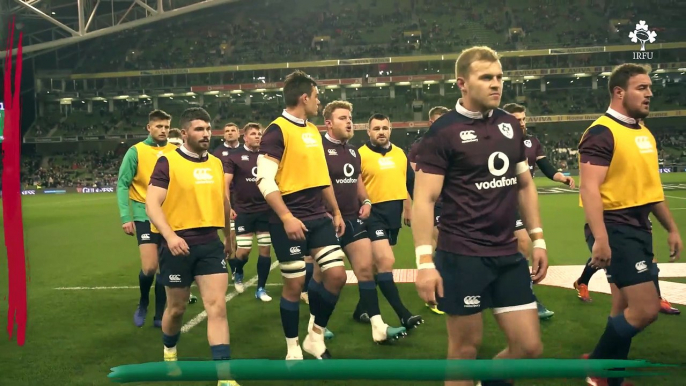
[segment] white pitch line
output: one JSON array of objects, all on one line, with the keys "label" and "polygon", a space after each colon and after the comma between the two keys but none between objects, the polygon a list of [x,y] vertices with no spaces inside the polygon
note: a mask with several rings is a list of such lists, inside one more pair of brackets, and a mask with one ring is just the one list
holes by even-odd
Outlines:
[{"label": "white pitch line", "polygon": [[682,197],[676,196],[665,195],[665,197],[676,199],[686,200],[686,197]]},{"label": "white pitch line", "polygon": [[[96,287],[57,287],[53,290],[62,290],[66,291],[73,290],[75,291],[80,290],[108,290],[131,289],[139,289],[139,286],[100,286]],[[282,286],[282,283],[268,283],[267,286]],[[192,285],[192,288],[196,288],[198,285]]]},{"label": "white pitch line", "polygon": [[[207,311],[203,311],[181,327],[181,333],[186,333],[199,324],[207,318]],[[257,275],[244,283],[244,287],[248,288],[255,284],[258,279]],[[229,302],[238,295],[238,292],[234,290],[234,291],[226,295],[225,300],[227,304]],[[276,261],[271,264],[270,268],[270,272],[280,264]]]}]

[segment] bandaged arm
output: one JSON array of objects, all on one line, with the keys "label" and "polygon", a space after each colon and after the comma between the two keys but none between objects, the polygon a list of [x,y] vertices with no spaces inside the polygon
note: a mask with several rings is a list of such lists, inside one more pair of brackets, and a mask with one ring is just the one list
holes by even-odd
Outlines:
[{"label": "bandaged arm", "polygon": [[293,216],[283,201],[281,194],[275,179],[278,171],[279,161],[273,158],[263,154],[260,154],[257,159],[257,186],[270,207],[272,208],[282,221],[284,221]]}]

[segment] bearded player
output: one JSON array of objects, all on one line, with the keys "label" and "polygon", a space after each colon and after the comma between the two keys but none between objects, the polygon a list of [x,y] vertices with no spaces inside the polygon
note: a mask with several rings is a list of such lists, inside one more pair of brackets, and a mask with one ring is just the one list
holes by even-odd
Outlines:
[{"label": "bearded player", "polygon": [[[513,115],[517,119],[524,134],[524,140],[525,150],[530,171],[533,177],[537,165],[545,176],[551,180],[562,183],[573,189],[576,183],[572,177],[563,175],[562,173],[557,171],[549,161],[544,152],[539,140],[527,132],[526,121],[526,109],[524,106],[514,103],[503,105],[503,109]],[[530,260],[531,259],[532,241],[527,233],[521,218],[518,218],[516,223],[515,232],[518,242],[519,251]],[[537,306],[538,314],[540,319],[548,319],[554,315],[554,312],[550,311],[537,299]]]},{"label": "bearded player", "polygon": [[[433,245],[435,247],[438,236],[438,227],[442,205],[441,199],[439,197],[434,207],[434,222]],[[446,113],[450,111],[447,107],[441,106],[436,106],[429,111],[429,125],[433,124],[436,120]],[[416,171],[416,157],[422,138],[421,136],[411,147],[408,153],[408,160],[412,168]],[[425,306],[430,309],[434,313],[440,315],[446,314],[436,306],[425,302]]]},{"label": "bearded player", "polygon": [[[158,270],[158,247],[159,239],[158,235],[151,232],[149,219],[145,210],[146,197],[149,180],[158,158],[167,153],[176,149],[175,145],[168,143],[167,138],[170,128],[171,116],[162,110],[154,110],[149,115],[149,120],[146,128],[149,133],[148,138],[132,146],[124,156],[119,172],[117,184],[117,198],[123,232],[131,236],[136,235],[139,247],[141,266],[138,278],[140,293],[138,305],[133,317],[134,323],[137,327],[143,326],[147,315],[149,303],[149,293]],[[161,327],[166,298],[164,287],[159,281],[159,274],[155,286],[155,315],[153,321],[154,327]]]},{"label": "bearded player", "polygon": [[235,221],[236,243],[238,249],[235,254],[234,265],[235,272],[234,277],[235,288],[238,293],[244,293],[243,270],[252,250],[254,235],[257,239],[259,254],[257,265],[258,281],[255,297],[265,303],[273,299],[267,294],[266,286],[271,264],[271,241],[269,233],[269,220],[270,212],[269,207],[256,184],[257,162],[262,134],[262,127],[257,123],[248,123],[243,130],[244,146],[241,150],[232,151],[225,163],[225,174],[226,190],[230,197],[234,198],[233,210],[236,214]]},{"label": "bearded player", "polygon": [[[337,202],[346,226],[345,233],[339,238],[340,244],[349,260],[358,281],[360,300],[370,319],[373,340],[378,343],[392,341],[406,335],[406,327],[393,328],[384,323],[380,314],[377,290],[373,275],[373,265],[372,246],[365,223],[371,212],[372,203],[368,196],[360,175],[361,171],[361,164],[359,155],[354,147],[347,142],[354,136],[352,120],[352,104],[345,101],[333,101],[325,107],[323,113],[327,130],[323,142],[329,173]],[[310,283],[310,292],[316,295],[321,287],[321,273],[315,266],[315,273]],[[315,320],[311,316],[311,323]]]}]

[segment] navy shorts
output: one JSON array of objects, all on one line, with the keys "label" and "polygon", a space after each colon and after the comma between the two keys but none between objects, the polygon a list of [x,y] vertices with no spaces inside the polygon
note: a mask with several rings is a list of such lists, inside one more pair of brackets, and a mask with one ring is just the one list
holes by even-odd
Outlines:
[{"label": "navy shorts", "polygon": [[136,234],[138,245],[149,244],[154,244],[158,245],[160,241],[161,235],[158,233],[153,233],[151,230],[151,225],[149,221],[145,221],[143,222],[139,221],[135,221],[134,223],[136,231]]},{"label": "navy shorts", "polygon": [[434,225],[435,227],[438,226],[442,209],[442,205],[435,205],[434,208]]},{"label": "navy shorts", "polygon": [[235,220],[235,229],[236,235],[263,233],[269,232],[269,227],[270,211],[268,211],[249,213],[237,213]]},{"label": "navy shorts", "polygon": [[188,256],[181,255],[177,256],[173,255],[166,245],[160,247],[159,257],[160,279],[160,283],[167,287],[180,288],[190,287],[196,276],[200,276],[223,273],[228,273],[224,245],[220,239],[208,243],[189,246],[190,252]]},{"label": "navy shorts", "polygon": [[[654,265],[653,261],[654,260],[652,233],[625,225],[615,225],[607,224],[606,228],[611,251],[611,259],[610,264],[606,269],[607,282],[615,284],[619,288],[626,287],[646,282],[651,282],[653,279]],[[586,225],[586,239],[589,250],[591,251],[595,240],[593,236]]]},{"label": "navy shorts", "polygon": [[340,238],[340,245],[343,249],[348,245],[362,239],[369,238],[367,230],[365,221],[358,218],[354,219],[345,220],[345,232]]},{"label": "navy shorts", "polygon": [[366,227],[368,236],[372,242],[382,240],[388,240],[390,245],[393,246],[397,244],[398,237],[400,229],[398,228],[393,228],[389,229],[386,222],[376,217],[372,214],[366,221]]},{"label": "navy shorts", "polygon": [[442,277],[444,289],[444,298],[438,298],[438,309],[449,315],[465,316],[479,313],[486,309],[492,308],[495,314],[528,309],[537,309],[536,305],[529,268],[526,258],[520,253],[508,256],[494,257],[486,257],[466,256],[437,250],[434,259],[437,269]]},{"label": "navy shorts", "polygon": [[331,218],[326,216],[317,219],[301,221],[309,231],[305,233],[305,241],[299,241],[289,239],[282,223],[269,223],[269,231],[273,248],[278,261],[282,263],[304,260],[304,256],[312,256],[311,250],[333,245],[340,246],[339,241]]}]

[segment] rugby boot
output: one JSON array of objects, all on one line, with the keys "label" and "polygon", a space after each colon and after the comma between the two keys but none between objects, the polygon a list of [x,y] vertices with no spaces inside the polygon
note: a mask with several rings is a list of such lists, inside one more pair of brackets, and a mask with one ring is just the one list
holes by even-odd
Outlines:
[{"label": "rugby boot", "polygon": [[261,287],[257,289],[255,294],[255,298],[264,302],[268,302],[272,300],[272,296],[271,298],[267,293],[266,289],[262,287]]},{"label": "rugby boot", "polygon": [[577,295],[580,300],[584,302],[592,302],[592,301],[588,287],[586,284],[579,284],[576,280],[573,285],[577,292]]},{"label": "rugby boot", "polygon": [[409,330],[417,328],[419,325],[424,323],[423,318],[419,315],[415,315],[407,318],[408,319],[402,318],[401,321],[401,325],[406,328],[406,330],[410,331]]},{"label": "rugby boot", "polygon": [[407,336],[406,327],[392,327],[386,324],[385,324],[379,328],[375,326],[372,327],[372,336],[375,343],[380,344],[390,343],[398,340],[403,337]]},{"label": "rugby boot", "polygon": [[671,305],[666,299],[662,298],[660,300],[660,312],[664,314],[673,315],[680,315],[680,310],[672,306]]},{"label": "rugby boot", "polygon": [[137,327],[142,327],[145,323],[146,318],[147,314],[147,305],[145,306],[139,303],[133,317],[134,323]]},{"label": "rugby boot", "polygon": [[[324,331],[324,339],[326,340],[330,340],[334,338],[334,333],[329,330],[327,329],[329,328],[325,328]],[[311,314],[310,317],[308,324],[308,331],[311,331],[314,325],[314,315]]]},{"label": "rugby boot", "polygon": [[244,292],[245,289],[243,281],[243,274],[236,273],[235,275],[234,282],[235,289],[239,294]]},{"label": "rugby boot", "polygon": [[240,386],[236,381],[232,380],[219,380],[217,386]]},{"label": "rugby boot", "polygon": [[427,303],[425,303],[425,306],[434,313],[438,315],[444,315],[445,313],[437,308],[437,305],[433,305],[433,306]]},{"label": "rugby boot", "polygon": [[326,346],[324,342],[324,334],[315,332],[311,328],[303,342],[303,350],[313,356],[317,359],[331,359],[332,357]]},{"label": "rugby boot", "polygon": [[197,303],[198,299],[196,295],[190,294],[189,300],[188,304],[193,304]]},{"label": "rugby boot", "polygon": [[547,309],[541,302],[537,302],[537,308],[539,319],[544,320],[546,320],[550,318],[554,315],[554,312]]}]

